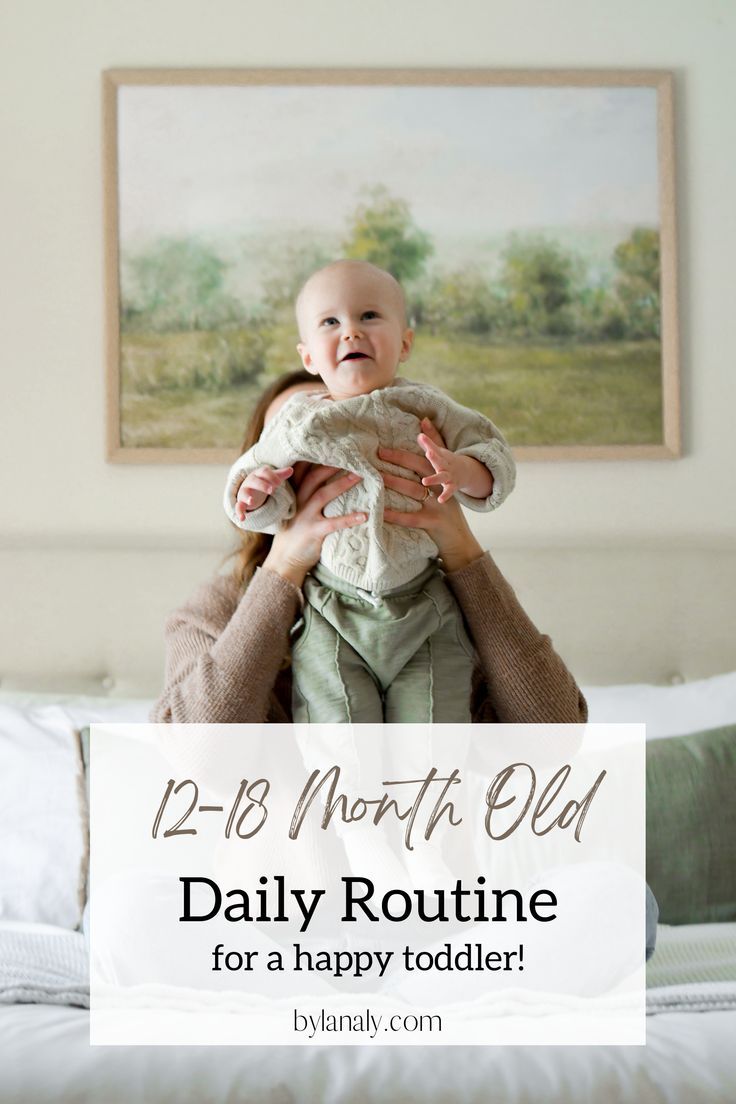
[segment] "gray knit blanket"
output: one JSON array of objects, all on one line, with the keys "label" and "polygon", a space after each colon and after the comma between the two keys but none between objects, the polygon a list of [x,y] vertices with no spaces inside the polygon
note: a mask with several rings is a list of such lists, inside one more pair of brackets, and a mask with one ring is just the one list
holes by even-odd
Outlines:
[{"label": "gray knit blanket", "polygon": [[732,982],[709,982],[671,986],[647,990],[646,1008],[647,1016],[667,1013],[725,1011],[736,1010],[736,984]]},{"label": "gray knit blanket", "polygon": [[656,953],[647,965],[647,1015],[675,1012],[698,1012],[736,1010],[736,923],[720,923],[658,928]]},{"label": "gray knit blanket", "polygon": [[0,924],[0,1004],[25,1003],[56,1004],[89,1007],[89,978],[87,950],[82,933],[38,924],[34,925],[7,922]]}]

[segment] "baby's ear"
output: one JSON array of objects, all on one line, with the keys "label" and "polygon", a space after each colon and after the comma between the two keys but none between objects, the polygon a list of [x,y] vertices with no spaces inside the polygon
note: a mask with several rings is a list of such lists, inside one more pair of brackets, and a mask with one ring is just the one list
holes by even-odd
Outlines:
[{"label": "baby's ear", "polygon": [[304,368],[313,375],[318,375],[318,370],[314,368],[312,358],[307,346],[303,343],[299,342],[296,347],[298,353],[301,359]]},{"label": "baby's ear", "polygon": [[409,357],[412,349],[414,337],[414,331],[411,329],[407,329],[402,336],[401,351],[399,359],[400,362],[406,361]]}]

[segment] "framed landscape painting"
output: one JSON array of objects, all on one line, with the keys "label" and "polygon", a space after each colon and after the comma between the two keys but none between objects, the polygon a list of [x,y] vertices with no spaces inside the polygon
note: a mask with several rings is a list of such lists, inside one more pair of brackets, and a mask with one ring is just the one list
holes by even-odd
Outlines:
[{"label": "framed landscape painting", "polygon": [[272,379],[299,364],[293,302],[301,283],[318,266],[340,257],[364,258],[392,271],[405,289],[416,344],[402,375],[439,386],[462,404],[482,411],[502,429],[520,459],[674,457],[680,452],[672,75],[658,71],[113,70],[103,74],[108,313],[108,458],[126,462],[226,462],[236,456],[254,398]]}]

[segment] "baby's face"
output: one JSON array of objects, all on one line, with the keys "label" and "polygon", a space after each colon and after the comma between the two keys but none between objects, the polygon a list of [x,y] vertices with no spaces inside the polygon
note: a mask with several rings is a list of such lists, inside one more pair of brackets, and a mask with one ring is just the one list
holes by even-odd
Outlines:
[{"label": "baby's face", "polygon": [[320,376],[333,399],[353,397],[388,386],[396,376],[398,364],[409,358],[414,334],[406,325],[402,295],[399,288],[387,274],[361,262],[339,262],[316,273],[306,284],[299,299],[297,313],[302,340],[297,347],[304,366],[309,372]]}]

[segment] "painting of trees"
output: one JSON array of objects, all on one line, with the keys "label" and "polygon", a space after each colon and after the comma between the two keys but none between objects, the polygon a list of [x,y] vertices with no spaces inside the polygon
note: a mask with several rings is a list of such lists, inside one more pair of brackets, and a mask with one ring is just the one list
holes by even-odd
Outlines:
[{"label": "painting of trees", "polygon": [[[560,449],[574,456],[620,448],[658,450],[673,419],[665,417],[665,384],[671,397],[677,377],[662,364],[665,347],[677,354],[673,331],[672,212],[666,211],[668,236],[663,237],[658,148],[658,104],[666,79],[640,86],[622,74],[619,86],[570,81],[558,87],[494,84],[405,86],[267,85],[250,76],[223,87],[177,85],[114,87],[126,125],[116,151],[120,166],[116,267],[119,355],[112,368],[121,411],[116,435],[123,449],[163,457],[168,449],[195,460],[199,449],[218,456],[236,447],[251,404],[264,384],[298,364],[293,304],[300,287],[313,271],[337,257],[365,259],[391,272],[403,286],[416,341],[405,374],[438,386],[496,421],[517,449]],[[153,142],[146,131],[149,118],[167,118],[168,131]],[[206,96],[213,125],[206,126],[200,98]],[[239,135],[237,142],[220,142],[219,132]]]}]

